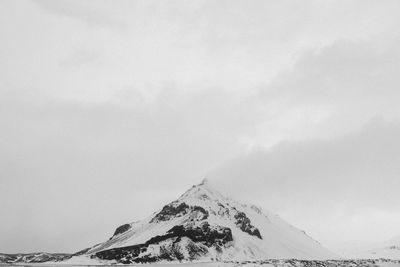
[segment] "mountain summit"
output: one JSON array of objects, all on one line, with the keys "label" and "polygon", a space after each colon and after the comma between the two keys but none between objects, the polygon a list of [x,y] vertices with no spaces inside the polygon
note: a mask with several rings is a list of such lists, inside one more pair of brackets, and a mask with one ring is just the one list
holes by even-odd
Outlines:
[{"label": "mountain summit", "polygon": [[83,251],[77,257],[83,257],[102,260],[110,260],[120,263],[137,263],[167,261],[247,260],[274,258],[321,259],[335,258],[333,254],[303,232],[290,225],[276,215],[264,211],[260,208],[253,205],[245,205],[223,195],[212,187],[206,179],[199,184],[194,186],[188,190],[176,200],[166,205],[160,210],[147,218],[137,222],[125,224],[117,228],[110,239]]}]

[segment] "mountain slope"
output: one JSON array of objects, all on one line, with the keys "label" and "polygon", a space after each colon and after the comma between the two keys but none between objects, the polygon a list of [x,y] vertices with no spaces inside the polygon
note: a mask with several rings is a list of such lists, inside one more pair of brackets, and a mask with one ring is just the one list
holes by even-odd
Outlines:
[{"label": "mountain slope", "polygon": [[203,180],[201,184],[194,186],[186,192],[178,199],[165,206],[158,212],[141,221],[123,225],[117,228],[113,236],[108,240],[89,249],[85,254],[93,259],[112,260],[122,263],[145,262],[154,262],[164,260],[239,260],[277,258],[322,259],[336,258],[334,255],[304,233],[290,225],[272,213],[263,211],[256,206],[242,204],[224,196],[210,186],[207,182]]}]

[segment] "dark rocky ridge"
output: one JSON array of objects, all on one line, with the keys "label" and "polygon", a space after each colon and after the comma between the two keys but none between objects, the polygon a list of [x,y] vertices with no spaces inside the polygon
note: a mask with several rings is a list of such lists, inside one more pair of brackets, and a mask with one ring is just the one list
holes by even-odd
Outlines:
[{"label": "dark rocky ridge", "polygon": [[166,221],[173,217],[176,217],[181,216],[187,214],[189,207],[186,203],[180,203],[179,205],[175,205],[175,203],[171,203],[171,204],[164,206],[160,212],[150,221],[151,223],[163,221]]},{"label": "dark rocky ridge", "polygon": [[[249,234],[250,235],[258,237],[260,239],[262,239],[261,233],[260,233],[259,229],[251,224],[251,221],[244,212],[240,211],[232,206],[231,210],[226,206],[220,203],[218,203],[219,208],[218,215],[220,216],[231,217],[233,212],[233,217],[235,221],[236,226],[244,232]],[[261,211],[257,208],[256,212],[260,213]]]},{"label": "dark rocky ridge", "polygon": [[131,225],[129,224],[125,224],[120,226],[115,230],[115,231],[113,235],[113,237],[120,234],[125,232],[129,230],[131,227]]},{"label": "dark rocky ridge", "polygon": [[[106,250],[96,253],[94,256],[104,260],[115,260],[121,263],[138,263],[153,262],[161,260],[183,260],[181,253],[177,246],[173,246],[181,241],[183,237],[188,237],[190,241],[187,247],[191,260],[195,259],[200,256],[204,255],[208,252],[207,247],[214,247],[218,249],[223,248],[228,242],[233,241],[231,229],[226,227],[210,227],[209,222],[204,222],[199,226],[189,226],[177,225],[172,228],[164,235],[154,237],[142,244]],[[145,253],[150,245],[158,244],[167,240],[173,240],[173,245],[169,247],[162,247],[162,253],[157,256],[153,256],[147,255],[139,258],[140,253]]]},{"label": "dark rocky ridge", "polygon": [[177,205],[176,201],[171,203],[171,204],[164,206],[162,210],[150,221],[151,223],[170,220],[172,218],[179,217],[187,214],[191,212],[196,212],[196,211],[201,213],[204,215],[199,219],[202,220],[207,219],[209,215],[207,211],[203,208],[199,206],[190,206],[183,202]]},{"label": "dark rocky ridge", "polygon": [[236,220],[236,224],[242,231],[254,236],[259,237],[257,238],[262,239],[260,232],[257,228],[252,225],[250,219],[246,216],[247,215],[243,212],[238,211],[234,216],[234,217]]}]

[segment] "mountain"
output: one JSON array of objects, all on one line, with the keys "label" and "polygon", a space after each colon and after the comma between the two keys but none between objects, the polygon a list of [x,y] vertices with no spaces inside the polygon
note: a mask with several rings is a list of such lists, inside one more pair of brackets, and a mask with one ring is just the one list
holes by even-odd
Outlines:
[{"label": "mountain", "polygon": [[166,205],[162,209],[143,220],[122,225],[116,229],[113,235],[109,240],[82,251],[79,256],[75,256],[66,262],[75,263],[86,259],[109,261],[120,263],[141,263],[165,261],[201,261],[224,260],[242,260],[276,258],[319,259],[329,259],[337,257],[310,237],[304,232],[288,224],[278,216],[253,205],[242,204],[221,194],[211,186],[206,180],[198,185],[192,187],[176,200]]}]

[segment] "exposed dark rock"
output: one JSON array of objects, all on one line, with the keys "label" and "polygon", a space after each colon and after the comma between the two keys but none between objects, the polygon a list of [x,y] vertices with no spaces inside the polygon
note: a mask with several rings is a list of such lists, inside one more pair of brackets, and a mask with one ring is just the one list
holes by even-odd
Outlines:
[{"label": "exposed dark rock", "polygon": [[260,232],[257,228],[252,225],[250,220],[246,215],[244,212],[238,211],[234,216],[234,217],[236,220],[236,224],[242,231],[254,236],[259,237],[257,238],[262,239]]},{"label": "exposed dark rock", "polygon": [[203,208],[199,206],[195,206],[191,208],[193,209],[191,210],[200,212],[204,215],[203,216],[200,220],[204,220],[208,218],[209,214],[208,211],[207,211]]},{"label": "exposed dark rock", "polygon": [[194,243],[195,242],[191,242],[187,245],[187,249],[189,253],[189,260],[194,260],[206,254],[207,254],[207,249],[202,246],[200,246]]},{"label": "exposed dark rock", "polygon": [[176,237],[180,238],[185,237],[189,238],[195,242],[202,242],[209,247],[215,244],[223,245],[228,242],[233,240],[232,235],[231,229],[226,227],[216,227],[215,229],[211,229],[208,223],[204,222],[198,227],[190,227],[186,228],[182,225],[175,226],[168,231],[167,234],[160,236],[156,236],[148,240],[145,244],[149,245],[152,244],[156,244],[168,239]]},{"label": "exposed dark rock", "polygon": [[74,256],[79,256],[87,253],[91,248],[86,248],[84,249],[79,251],[71,255]]},{"label": "exposed dark rock", "polygon": [[120,234],[125,232],[129,230],[131,227],[131,225],[129,224],[125,224],[120,226],[115,230],[115,231],[113,235],[113,237]]},{"label": "exposed dark rock", "polygon": [[[175,226],[168,231],[165,235],[153,237],[144,243],[132,246],[118,248],[106,250],[96,253],[95,256],[101,259],[108,260],[116,260],[121,263],[146,262],[152,262],[162,260],[182,260],[183,257],[178,247],[182,237],[186,237],[193,241],[186,248],[188,251],[191,258],[195,258],[208,252],[202,245],[209,247],[213,246],[219,248],[223,246],[227,243],[233,240],[232,233],[230,228],[218,226],[216,227],[211,227],[207,222],[203,222],[200,226],[194,227],[179,225]],[[156,244],[169,239],[175,239],[171,247],[167,247],[161,246],[161,253],[157,256],[138,257],[141,252],[145,252],[150,245]]]},{"label": "exposed dark rock", "polygon": [[153,222],[161,221],[165,221],[169,220],[172,217],[177,217],[183,215],[184,215],[188,212],[189,206],[185,203],[180,203],[179,205],[175,206],[174,203],[171,203],[171,204],[164,206],[162,210],[150,221]]},{"label": "exposed dark rock", "polygon": [[204,220],[208,218],[209,214],[205,209],[199,206],[190,206],[185,203],[180,203],[178,206],[175,202],[170,204],[163,207],[163,209],[150,221],[153,222],[166,221],[172,218],[173,218],[185,215],[191,212],[199,212],[203,214],[203,216],[198,220]]},{"label": "exposed dark rock", "polygon": [[177,236],[182,237],[184,236],[189,238],[195,242],[202,242],[209,247],[216,244],[220,245],[224,245],[228,242],[233,240],[232,235],[231,229],[227,227],[217,226],[219,227],[210,228],[209,222],[204,222],[198,227],[190,228],[186,228],[181,225],[175,226],[169,230],[167,235]]},{"label": "exposed dark rock", "polygon": [[148,255],[144,255],[139,257],[140,253],[146,252],[150,244],[144,243],[146,244],[141,244],[133,246],[124,247],[107,250],[96,253],[93,257],[97,257],[104,260],[115,260],[120,263],[126,264],[135,263],[149,263],[156,262],[162,260],[172,261],[173,260],[179,260],[183,259],[183,256],[175,246],[169,249],[164,246],[160,246],[160,253],[156,256]]}]

